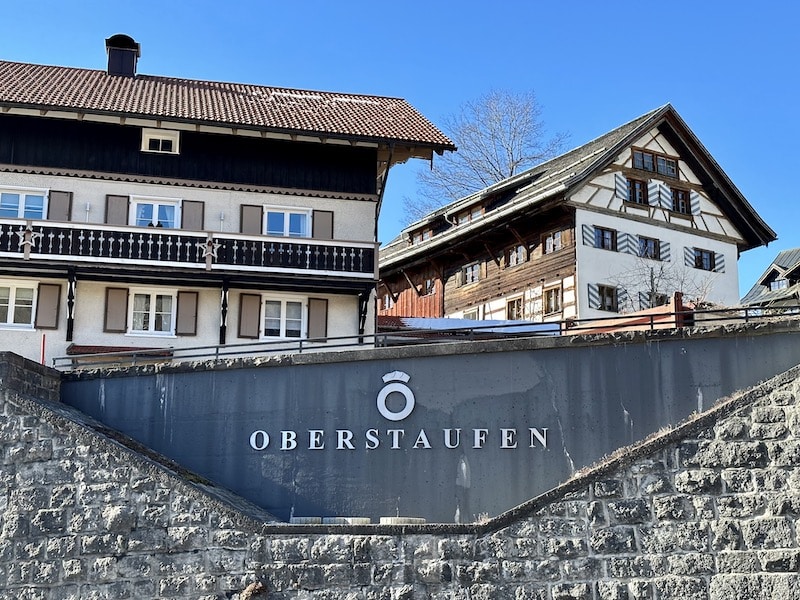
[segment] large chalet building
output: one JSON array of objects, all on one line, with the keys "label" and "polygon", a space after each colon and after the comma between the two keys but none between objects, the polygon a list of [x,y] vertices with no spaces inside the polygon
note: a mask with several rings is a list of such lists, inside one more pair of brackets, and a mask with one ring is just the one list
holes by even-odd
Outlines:
[{"label": "large chalet building", "polygon": [[0,61],[0,346],[29,357],[49,359],[69,352],[146,348],[171,348],[264,341],[315,339],[370,334],[374,328],[374,291],[378,275],[376,222],[388,170],[393,164],[455,149],[448,139],[402,99],[151,76],[136,73],[141,47],[129,36],[116,35],[106,40],[108,67],[105,71]]},{"label": "large chalet building", "polygon": [[800,248],[793,248],[779,252],[775,258],[744,297],[742,298],[741,303],[746,306],[752,306],[778,308],[786,308],[794,311],[800,304]]},{"label": "large chalet building", "polygon": [[666,104],[574,150],[439,209],[407,227],[380,251],[379,316],[438,317],[486,320],[553,321],[600,318],[666,304],[675,292],[682,292],[684,300],[727,305],[738,304],[738,253],[771,242],[777,237],[754,210],[673,108]]}]

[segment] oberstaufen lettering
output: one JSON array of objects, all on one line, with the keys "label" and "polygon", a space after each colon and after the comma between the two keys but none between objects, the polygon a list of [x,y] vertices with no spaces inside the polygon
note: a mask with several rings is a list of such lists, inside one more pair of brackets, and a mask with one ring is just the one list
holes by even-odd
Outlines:
[{"label": "oberstaufen lettering", "polygon": [[383,446],[392,450],[411,449],[432,449],[437,448],[452,449],[468,447],[478,450],[491,446],[503,449],[534,448],[547,449],[547,428],[536,428],[530,427],[526,429],[509,428],[489,429],[483,428],[469,429],[453,428],[438,430],[410,430],[395,428],[383,429],[373,428],[357,433],[348,429],[337,429],[333,430],[311,429],[300,432],[292,430],[282,430],[271,435],[266,430],[256,430],[250,435],[249,442],[252,449],[259,451],[270,449],[277,449],[281,451],[291,451],[299,449],[314,450],[355,450],[360,449],[375,450]]}]

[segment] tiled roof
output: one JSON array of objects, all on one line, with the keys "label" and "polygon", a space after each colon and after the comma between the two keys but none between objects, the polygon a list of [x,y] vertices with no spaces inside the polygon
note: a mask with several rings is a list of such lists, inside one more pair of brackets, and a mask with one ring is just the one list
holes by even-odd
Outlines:
[{"label": "tiled roof", "polygon": [[311,133],[315,135],[377,141],[395,141],[443,150],[454,149],[453,143],[405,100],[398,98],[300,90],[245,84],[184,79],[144,75],[126,76],[108,75],[106,71],[0,61],[0,106],[93,113],[129,117],[140,117],[291,133]]}]

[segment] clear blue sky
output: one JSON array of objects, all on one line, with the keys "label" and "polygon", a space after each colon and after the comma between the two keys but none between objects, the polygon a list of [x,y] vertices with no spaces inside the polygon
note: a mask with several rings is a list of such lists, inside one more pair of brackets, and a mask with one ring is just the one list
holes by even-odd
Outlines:
[{"label": "clear blue sky", "polygon": [[[126,32],[143,45],[138,71],[148,74],[404,97],[435,124],[463,103],[491,89],[536,90],[549,130],[569,132],[571,146],[577,146],[660,105],[671,102],[748,200],[780,237],[774,245],[745,253],[739,261],[741,292],[746,292],[779,250],[800,246],[797,149],[800,138],[798,115],[800,40],[800,3],[678,0],[667,3],[628,1],[426,1],[380,2],[374,1],[171,0],[127,2],[12,0],[4,4],[0,33],[0,59],[101,69],[105,67],[104,38]],[[415,195],[415,170],[428,167],[422,160],[395,167],[390,174],[380,225],[380,241],[387,242],[401,230],[403,197]]]}]

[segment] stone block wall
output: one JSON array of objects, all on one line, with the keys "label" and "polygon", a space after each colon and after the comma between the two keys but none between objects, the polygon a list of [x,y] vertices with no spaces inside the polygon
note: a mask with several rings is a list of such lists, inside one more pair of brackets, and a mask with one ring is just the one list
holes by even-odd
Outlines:
[{"label": "stone block wall", "polygon": [[[723,402],[686,423],[618,453],[553,490],[490,521],[473,525],[380,526],[303,526],[274,523],[268,515],[152,455],[73,410],[29,393],[37,388],[23,377],[1,379],[0,402],[0,598],[56,600],[71,598],[243,598],[346,600],[464,599],[477,600],[800,599],[800,407],[797,402],[800,368],[795,369]],[[0,355],[0,374],[7,368],[8,355]]]}]

